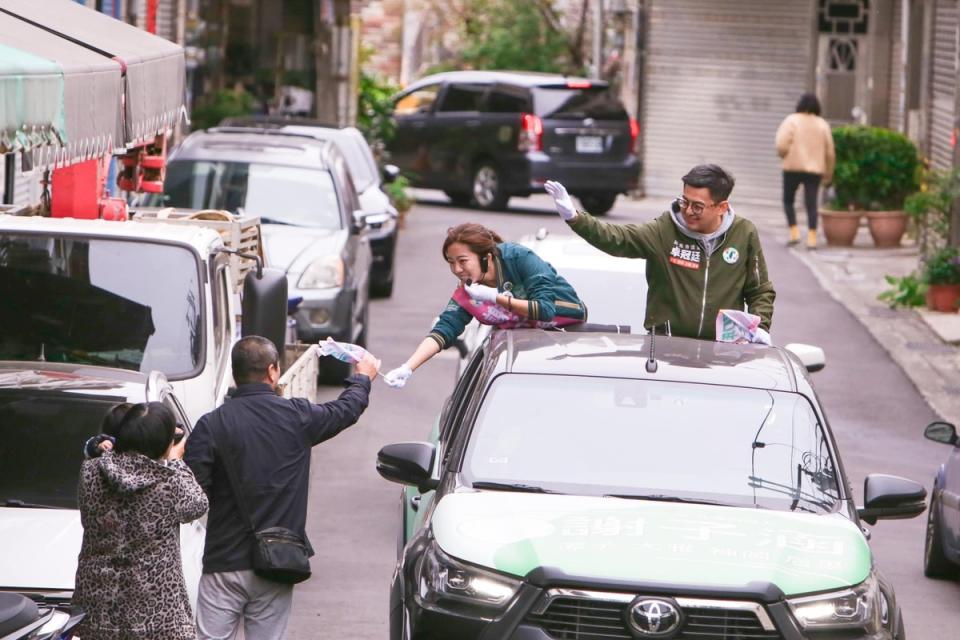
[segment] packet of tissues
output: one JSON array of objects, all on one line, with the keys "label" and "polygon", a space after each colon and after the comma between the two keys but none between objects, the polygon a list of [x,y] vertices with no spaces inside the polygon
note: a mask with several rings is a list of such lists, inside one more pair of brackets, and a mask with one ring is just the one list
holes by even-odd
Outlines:
[{"label": "packet of tissues", "polygon": [[[319,343],[320,351],[320,355],[333,357],[340,361],[355,364],[370,353],[364,348],[355,344],[336,341],[327,336],[326,340]],[[377,363],[377,369],[379,370],[380,361],[375,359]]]},{"label": "packet of tissues", "polygon": [[751,343],[770,345],[771,341],[769,333],[759,326],[761,321],[760,317],[740,310],[720,309],[716,319],[716,340],[720,342],[726,342],[742,344]]}]

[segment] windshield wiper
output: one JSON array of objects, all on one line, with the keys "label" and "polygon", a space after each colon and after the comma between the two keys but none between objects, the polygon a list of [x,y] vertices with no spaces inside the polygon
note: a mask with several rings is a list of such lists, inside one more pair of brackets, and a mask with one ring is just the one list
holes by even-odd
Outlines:
[{"label": "windshield wiper", "polygon": [[604,494],[603,497],[637,500],[643,500],[659,502],[669,502],[691,504],[699,504],[737,507],[746,505],[740,505],[718,501],[694,498],[688,498],[663,494]]},{"label": "windshield wiper", "polygon": [[4,507],[24,508],[51,509],[61,509],[65,507],[25,502],[18,499],[6,499],[2,502]]},{"label": "windshield wiper", "polygon": [[290,226],[299,226],[290,222],[277,219],[260,216],[260,220],[262,224],[270,224]]},{"label": "windshield wiper", "polygon": [[561,493],[556,491],[545,489],[539,486],[515,483],[506,483],[481,481],[472,483],[472,487],[476,489],[483,489],[509,491],[537,493]]}]

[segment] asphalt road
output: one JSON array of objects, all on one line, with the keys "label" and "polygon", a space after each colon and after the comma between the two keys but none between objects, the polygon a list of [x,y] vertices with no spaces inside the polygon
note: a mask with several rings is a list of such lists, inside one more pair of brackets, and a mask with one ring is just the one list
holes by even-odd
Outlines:
[{"label": "asphalt road", "polygon": [[[442,404],[454,385],[455,362],[451,354],[442,354],[416,372],[403,390],[393,390],[378,380],[374,385],[370,407],[358,424],[314,450],[308,531],[317,553],[313,560],[314,578],[297,587],[289,637],[294,640],[387,638],[388,591],[396,553],[399,486],[383,481],[374,470],[378,448],[391,442],[425,439]],[[813,378],[837,440],[848,476],[861,499],[863,480],[868,473],[888,473],[911,478],[931,487],[936,468],[947,455],[946,447],[923,440],[922,428],[936,417],[911,383],[858,322],[818,284],[807,268],[782,245],[783,229],[772,211],[743,206],[738,212],[759,222],[769,268],[778,292],[772,336],[777,343],[804,342],[819,345],[826,351],[828,365]],[[373,301],[369,349],[382,359],[384,372],[402,363],[426,333],[456,284],[440,254],[446,228],[465,221],[482,221],[509,241],[544,226],[555,234],[566,231],[546,196],[515,200],[509,213],[492,214],[451,207],[441,193],[424,191],[419,204],[409,213],[399,244],[397,281],[392,299]],[[870,529],[877,565],[894,582],[911,640],[960,637],[960,582],[926,580],[921,570],[925,516],[910,520],[882,521]],[[607,219],[618,223],[643,221],[656,216],[664,202],[632,202],[617,206]],[[322,397],[334,398],[338,390],[327,387]]]}]

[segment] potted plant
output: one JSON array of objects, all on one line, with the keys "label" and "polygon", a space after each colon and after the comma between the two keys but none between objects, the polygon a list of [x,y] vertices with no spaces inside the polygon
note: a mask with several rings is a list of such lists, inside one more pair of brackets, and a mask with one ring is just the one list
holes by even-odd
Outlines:
[{"label": "potted plant", "polygon": [[906,229],[907,217],[903,211],[904,199],[917,190],[919,162],[915,145],[906,137],[894,131],[877,127],[852,125],[839,127],[833,131],[836,154],[836,162],[833,179],[835,196],[830,206],[822,211],[824,232],[830,245],[851,246],[861,218],[865,213],[876,247],[898,246]]},{"label": "potted plant", "polygon": [[414,200],[409,191],[409,179],[401,174],[393,180],[384,185],[384,189],[392,203],[398,212],[398,225],[401,229],[405,227],[405,218],[407,213],[414,204]]},{"label": "potted plant", "polygon": [[960,249],[948,246],[940,249],[931,254],[924,262],[924,279],[928,285],[927,292],[927,307],[932,311],[956,312],[960,306]]}]

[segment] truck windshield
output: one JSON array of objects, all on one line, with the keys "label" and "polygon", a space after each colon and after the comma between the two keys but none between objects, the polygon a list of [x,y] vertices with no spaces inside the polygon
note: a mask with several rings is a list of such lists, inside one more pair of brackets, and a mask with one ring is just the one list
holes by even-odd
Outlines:
[{"label": "truck windshield", "polygon": [[[224,209],[236,213],[240,211],[275,223],[329,229],[340,229],[343,225],[336,191],[330,171],[287,166],[234,162],[179,160],[168,165],[161,206],[195,209]],[[157,204],[152,198],[149,204]]]},{"label": "truck windshield", "polygon": [[160,370],[170,378],[184,377],[195,371],[201,364],[203,313],[199,282],[200,270],[196,256],[187,248],[164,244],[95,238],[36,234],[0,235],[0,298],[8,302],[0,306],[0,360],[64,362],[108,366],[146,372]]},{"label": "truck windshield", "polygon": [[5,444],[0,449],[0,506],[26,506],[68,508],[77,508],[77,485],[80,466],[83,460],[83,445],[88,438],[99,433],[103,417],[118,402],[126,401],[125,397],[109,397],[93,396],[82,393],[13,389],[0,389],[0,436]]},{"label": "truck windshield", "polygon": [[559,375],[504,374],[495,378],[475,423],[462,470],[471,483],[479,481],[531,485],[562,493],[715,502],[744,507],[823,513],[832,511],[840,495],[838,474],[824,433],[810,404],[800,394],[758,389],[675,382]]}]

